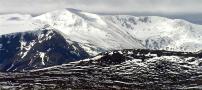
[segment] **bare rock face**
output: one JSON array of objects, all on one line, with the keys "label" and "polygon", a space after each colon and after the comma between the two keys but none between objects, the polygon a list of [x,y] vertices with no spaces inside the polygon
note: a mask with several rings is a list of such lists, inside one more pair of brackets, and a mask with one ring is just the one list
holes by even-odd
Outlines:
[{"label": "bare rock face", "polygon": [[36,31],[19,33],[4,35],[3,34],[0,38],[1,47],[0,48],[0,71],[19,71],[31,69],[41,68],[56,65],[58,65],[72,61],[83,59],[89,57],[89,56],[77,43],[68,41],[60,34],[56,31],[52,30],[38,30],[40,31]]},{"label": "bare rock face", "polygon": [[5,73],[0,73],[0,88],[7,89],[20,89],[24,90],[29,89],[34,89],[53,90],[58,89],[62,90],[71,89],[156,89],[154,90],[161,89],[200,89],[199,85],[202,85],[201,80],[201,76],[202,72],[200,68],[202,63],[200,53],[181,52],[177,52],[154,50],[150,50],[137,49],[133,50],[118,50],[114,51],[104,52],[92,58],[82,60],[61,65],[35,70],[30,70],[25,72]]}]

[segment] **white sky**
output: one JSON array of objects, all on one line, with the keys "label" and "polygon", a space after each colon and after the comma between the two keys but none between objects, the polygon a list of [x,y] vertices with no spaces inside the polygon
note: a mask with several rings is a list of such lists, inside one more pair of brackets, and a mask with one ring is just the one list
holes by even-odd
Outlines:
[{"label": "white sky", "polygon": [[155,15],[176,16],[181,16],[186,15],[185,20],[187,16],[190,19],[190,18],[194,21],[200,21],[200,19],[202,23],[202,0],[0,0],[0,12],[1,14],[8,13],[18,13],[35,14],[39,14],[58,9],[67,8],[73,8],[82,10],[90,12],[101,13],[141,13],[146,15],[149,14]]},{"label": "white sky", "polygon": [[25,13],[40,13],[56,9],[65,8],[74,8],[88,11],[93,12],[112,12],[121,13],[136,12],[143,13],[141,12],[159,13],[163,13],[170,14],[175,13],[173,14],[180,13],[202,13],[202,0],[0,0],[0,13],[20,12]]}]

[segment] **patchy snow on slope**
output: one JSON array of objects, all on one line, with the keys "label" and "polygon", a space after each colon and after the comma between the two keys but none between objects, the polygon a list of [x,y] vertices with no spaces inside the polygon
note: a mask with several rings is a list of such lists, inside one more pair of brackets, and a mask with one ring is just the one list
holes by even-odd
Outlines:
[{"label": "patchy snow on slope", "polygon": [[33,47],[36,42],[32,41],[34,42],[28,42],[30,43],[22,41],[20,42],[21,44],[21,48],[20,46],[21,53],[20,53],[22,60],[24,58],[32,47],[32,45]]}]

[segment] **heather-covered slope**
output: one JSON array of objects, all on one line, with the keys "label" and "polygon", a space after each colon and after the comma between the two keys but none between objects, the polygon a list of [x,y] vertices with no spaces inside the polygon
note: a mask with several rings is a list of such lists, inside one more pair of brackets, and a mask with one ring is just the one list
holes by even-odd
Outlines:
[{"label": "heather-covered slope", "polygon": [[9,89],[15,88],[24,90],[29,89],[37,89],[37,88],[49,90],[62,89],[62,90],[71,89],[156,89],[200,89],[202,77],[201,78],[202,73],[201,68],[202,63],[201,58],[201,54],[199,53],[180,52],[176,52],[153,50],[143,50],[140,49],[136,50],[122,50],[105,52],[98,55],[92,58],[61,65],[42,69],[28,71],[24,72],[8,73],[0,73],[0,88]]}]

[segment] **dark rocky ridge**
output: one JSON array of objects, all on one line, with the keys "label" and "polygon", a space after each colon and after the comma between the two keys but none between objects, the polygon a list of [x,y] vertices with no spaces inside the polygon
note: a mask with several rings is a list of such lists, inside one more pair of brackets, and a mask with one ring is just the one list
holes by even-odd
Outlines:
[{"label": "dark rocky ridge", "polygon": [[56,65],[58,65],[72,61],[74,61],[86,58],[90,56],[76,43],[74,42],[68,43],[71,41],[66,41],[62,35],[56,31],[54,30],[39,30],[37,31],[27,32],[4,35],[3,34],[0,38],[0,45],[1,43],[0,52],[0,71],[19,71],[31,69],[41,68]]},{"label": "dark rocky ridge", "polygon": [[202,64],[200,53],[181,52],[177,52],[156,50],[146,50],[136,49],[134,50],[120,50],[105,52],[98,55],[92,58],[70,63],[52,67],[37,70],[33,70],[24,72],[8,73],[0,73],[0,84],[1,88],[8,89],[35,89],[54,90],[59,89],[63,90],[70,89],[100,89],[104,90],[119,89],[152,89],[156,90],[163,89],[202,89],[198,86],[202,86],[202,70],[200,69]]}]

